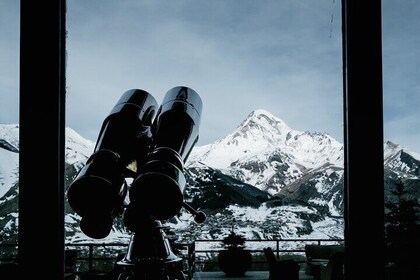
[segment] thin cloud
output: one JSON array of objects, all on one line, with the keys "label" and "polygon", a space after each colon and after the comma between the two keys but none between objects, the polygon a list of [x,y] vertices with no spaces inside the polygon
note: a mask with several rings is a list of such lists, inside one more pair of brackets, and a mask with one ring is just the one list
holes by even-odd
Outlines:
[{"label": "thin cloud", "polygon": [[[255,1],[251,0],[231,1],[220,0],[208,1],[181,0],[177,1],[133,1],[91,1],[69,0],[67,4],[67,95],[66,124],[94,142],[103,120],[123,93],[130,88],[147,89],[160,103],[166,91],[175,86],[182,85],[191,87],[201,95],[204,103],[199,145],[210,143],[233,131],[252,110],[264,108],[283,120],[293,129],[326,132],[341,142],[343,131],[342,102],[341,13],[340,1]],[[384,105],[386,136],[395,137],[394,141],[403,145],[414,145],[417,134],[407,128],[408,124],[414,125],[420,104],[419,85],[416,73],[420,42],[417,35],[420,24],[416,15],[420,5],[413,1],[403,6],[396,1],[385,1],[383,7]],[[0,48],[0,94],[0,122],[18,122],[18,6],[14,0],[4,0],[0,9]],[[399,134],[390,134],[390,128]]]},{"label": "thin cloud", "polygon": [[[71,24],[75,30],[69,29],[69,64],[69,86],[70,96],[78,99],[95,92],[101,92],[100,108],[112,107],[120,91],[110,92],[118,87],[123,88],[141,87],[154,95],[159,102],[165,92],[175,85],[187,85],[196,90],[203,97],[204,107],[200,143],[209,143],[230,133],[253,109],[266,108],[279,117],[292,122],[302,129],[312,130],[313,126],[321,127],[328,118],[318,119],[318,124],[298,121],[296,119],[313,120],[313,115],[322,110],[315,104],[332,106],[335,117],[341,110],[341,99],[331,98],[332,92],[341,92],[340,56],[339,37],[332,41],[328,36],[329,11],[315,9],[308,4],[297,4],[292,1],[285,5],[275,1],[260,5],[253,1],[244,1],[238,6],[236,2],[216,1],[211,3],[203,2],[180,1],[175,5],[152,4],[146,0],[145,4],[122,5],[118,8],[113,6],[99,10],[97,19],[76,17]],[[322,129],[340,138],[341,131],[333,130],[330,124]],[[80,117],[86,109],[80,103],[77,113]],[[316,99],[318,79],[327,86],[321,86]],[[110,17],[115,23],[106,28],[106,22]],[[321,65],[334,63],[333,72],[330,67]],[[322,22],[321,27],[307,22]],[[83,86],[72,86],[73,80]],[[314,62],[314,57],[321,58]],[[69,107],[75,103],[69,102]]]}]

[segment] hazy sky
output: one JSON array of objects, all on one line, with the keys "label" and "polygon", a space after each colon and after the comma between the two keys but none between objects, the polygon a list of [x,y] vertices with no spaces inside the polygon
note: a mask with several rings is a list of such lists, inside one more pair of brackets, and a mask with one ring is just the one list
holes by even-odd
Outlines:
[{"label": "hazy sky", "polygon": [[[199,145],[210,143],[233,131],[250,112],[256,109],[266,109],[283,120],[293,129],[314,132],[326,132],[341,142],[343,131],[342,100],[341,1],[337,0],[196,0],[158,1],[122,0],[116,1],[94,0],[67,0],[67,92],[66,125],[95,142],[103,121],[123,93],[128,89],[137,88],[150,92],[159,103],[170,88],[181,85],[191,87],[201,96],[204,103]],[[384,117],[385,139],[420,152],[420,77],[416,68],[420,63],[420,21],[420,2],[407,0],[403,4],[397,0],[383,0]],[[19,51],[19,0],[2,0],[0,6],[0,123],[18,123],[19,90],[18,85]]]}]

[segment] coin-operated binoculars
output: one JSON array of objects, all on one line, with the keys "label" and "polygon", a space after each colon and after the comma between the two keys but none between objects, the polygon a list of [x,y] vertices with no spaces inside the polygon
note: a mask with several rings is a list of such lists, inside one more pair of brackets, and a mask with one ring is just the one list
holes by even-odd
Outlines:
[{"label": "coin-operated binoculars", "polygon": [[[182,260],[174,254],[161,222],[177,215],[183,207],[194,215],[196,223],[203,223],[206,217],[203,212],[197,211],[184,201],[183,195],[186,184],[184,173],[184,165],[199,136],[199,127],[202,110],[202,100],[195,91],[187,87],[175,87],[167,92],[160,107],[152,96],[145,91],[136,89],[126,91],[103,122],[94,151],[69,188],[67,194],[68,201],[73,210],[81,217],[80,228],[87,236],[97,239],[105,238],[110,233],[115,217],[123,216],[124,225],[133,233],[125,256],[116,262],[116,269],[119,273],[118,279],[166,279],[182,279]],[[126,178],[132,178],[132,184],[128,184]]]}]

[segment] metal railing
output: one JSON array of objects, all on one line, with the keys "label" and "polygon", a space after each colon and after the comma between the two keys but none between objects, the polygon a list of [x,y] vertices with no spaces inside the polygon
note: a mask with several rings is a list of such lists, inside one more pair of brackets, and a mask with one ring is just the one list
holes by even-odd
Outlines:
[{"label": "metal railing", "polygon": [[[210,240],[200,239],[189,243],[174,243],[174,250],[178,252],[185,262],[186,268],[189,274],[195,271],[197,265],[217,263],[214,257],[219,251],[224,249],[221,239]],[[252,239],[245,240],[246,249],[252,253],[263,253],[264,247],[271,247],[279,259],[282,253],[290,254],[295,253],[304,254],[305,250],[304,246],[307,244],[344,244],[344,239]],[[94,270],[94,263],[104,261],[113,262],[119,253],[124,253],[128,243],[67,243],[64,247],[68,250],[75,248],[80,252],[77,257],[76,262],[87,262],[87,270]],[[17,253],[18,244],[0,244],[0,262],[12,261],[16,258],[16,254],[8,256],[4,254],[4,249],[14,247]],[[253,261],[253,263],[267,263],[264,259],[263,261]],[[260,245],[249,246],[253,243],[259,243]],[[289,245],[294,243],[294,246]]]},{"label": "metal railing", "polygon": [[129,243],[68,243],[64,245],[66,249],[74,248],[87,247],[87,250],[77,250],[80,251],[87,251],[87,256],[83,256],[86,254],[79,254],[76,259],[76,261],[88,261],[88,270],[90,271],[94,269],[93,265],[94,261],[113,261],[117,257],[118,253],[116,249],[112,250],[111,248],[109,255],[103,252],[100,255],[102,256],[96,256],[95,252],[95,248],[110,248],[121,247],[125,250]]},{"label": "metal railing", "polygon": [[[279,260],[283,254],[287,258],[294,254],[300,254],[304,260],[305,246],[307,244],[315,244],[319,245],[324,244],[344,244],[344,239],[262,239],[247,239],[245,242],[245,248],[254,255],[257,253],[263,253],[265,247],[271,247]],[[220,240],[195,240],[195,250],[194,254],[195,260],[195,265],[206,264],[214,264],[218,262],[214,257],[219,251],[224,249],[221,238]],[[204,249],[200,249],[200,243],[210,244],[211,243],[218,243],[219,245],[214,248]],[[253,259],[252,264],[268,264],[264,257],[259,261]],[[203,259],[199,257],[204,254],[210,255],[209,257]],[[260,246],[250,246],[250,243],[260,243]],[[288,246],[293,243],[296,246]],[[211,256],[213,254],[213,259]]]}]

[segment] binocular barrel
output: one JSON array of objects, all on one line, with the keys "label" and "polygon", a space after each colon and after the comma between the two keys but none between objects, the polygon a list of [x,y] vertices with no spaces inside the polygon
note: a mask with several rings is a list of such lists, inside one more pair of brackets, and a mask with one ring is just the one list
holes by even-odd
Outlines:
[{"label": "binocular barrel", "polygon": [[136,213],[142,213],[157,220],[165,220],[173,217],[181,210],[183,203],[183,193],[185,188],[186,182],[184,175],[184,164],[199,137],[199,126],[201,118],[202,104],[201,99],[197,93],[188,87],[175,87],[167,92],[159,109],[156,117],[152,125],[153,143],[147,161],[140,171],[140,175],[134,180],[131,186],[129,195],[131,203],[127,209],[127,213],[125,221],[128,227],[135,227],[136,223],[132,220]]},{"label": "binocular barrel", "polygon": [[199,137],[199,127],[201,119],[202,107],[202,101],[198,94],[192,89],[185,87],[175,87],[167,92],[160,107],[155,121],[152,127],[154,140],[154,147],[157,148],[162,147],[171,148],[179,154],[184,163]]},{"label": "binocular barrel", "polygon": [[109,115],[104,121],[100,131],[97,143],[95,147],[95,152],[102,149],[110,150],[120,155],[123,164],[128,164],[137,158],[143,158],[147,153],[148,146],[151,144],[152,138],[150,129],[158,107],[158,105],[154,97],[145,91],[137,89],[133,89],[125,92],[114,107]]},{"label": "binocular barrel", "polygon": [[158,106],[153,96],[142,90],[133,89],[125,92],[104,121],[102,125],[94,151],[84,167],[80,170],[76,178],[69,187],[67,194],[68,201],[73,210],[82,217],[80,227],[85,234],[93,238],[103,238],[108,235],[112,227],[113,218],[122,212],[123,201],[127,191],[124,176],[125,166],[137,158],[140,153],[147,154],[146,150],[152,139],[150,128]]}]

